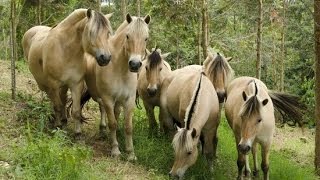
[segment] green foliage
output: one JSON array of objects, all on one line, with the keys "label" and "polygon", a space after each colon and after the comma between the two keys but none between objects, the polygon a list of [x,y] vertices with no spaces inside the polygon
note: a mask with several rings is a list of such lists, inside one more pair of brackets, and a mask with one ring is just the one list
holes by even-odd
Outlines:
[{"label": "green foliage", "polygon": [[25,179],[53,179],[51,180],[60,179],[88,179],[91,177],[87,175],[89,169],[87,164],[85,163],[92,155],[91,151],[87,148],[76,144],[72,144],[66,135],[65,132],[60,130],[54,131],[52,136],[50,136],[43,134],[39,136],[35,136],[31,131],[29,126],[27,126],[27,134],[28,140],[24,146],[15,148],[15,162],[16,166],[15,171],[17,177]]}]

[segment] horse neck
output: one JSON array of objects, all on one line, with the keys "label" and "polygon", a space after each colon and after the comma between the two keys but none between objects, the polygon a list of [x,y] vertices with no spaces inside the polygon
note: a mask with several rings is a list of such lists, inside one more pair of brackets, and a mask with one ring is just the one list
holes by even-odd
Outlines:
[{"label": "horse neck", "polygon": [[172,71],[171,70],[170,66],[166,61],[162,60],[163,66],[162,72],[161,70],[160,73],[160,84],[162,84],[166,77],[170,76]]},{"label": "horse neck", "polygon": [[[127,71],[128,69],[128,60],[129,58],[127,53],[126,52],[125,47],[126,35],[124,30],[121,30],[123,31],[117,33],[112,37],[111,37],[110,41],[112,45],[113,49],[112,56],[116,59],[112,61],[115,66],[124,71]],[[127,68],[124,68],[125,67]]]},{"label": "horse neck", "polygon": [[69,28],[71,27],[71,28],[80,21],[86,17],[87,9],[78,9],[74,11],[62,21],[55,27],[58,28],[67,28],[65,27]]}]

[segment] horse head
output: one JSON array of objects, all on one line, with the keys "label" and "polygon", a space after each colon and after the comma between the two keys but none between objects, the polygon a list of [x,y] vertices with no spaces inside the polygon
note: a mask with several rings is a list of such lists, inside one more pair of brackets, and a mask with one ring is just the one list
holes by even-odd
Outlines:
[{"label": "horse head", "polygon": [[149,32],[148,23],[149,25],[151,19],[149,15],[148,15],[143,18],[130,16],[130,14],[127,14],[126,19],[127,24],[128,22],[126,34],[125,49],[129,58],[128,63],[130,72],[138,72],[142,64],[142,62],[141,62],[145,55],[145,51],[147,42],[149,37]]},{"label": "horse head", "polygon": [[148,82],[147,91],[148,95],[152,97],[156,95],[157,92],[161,82],[160,83],[161,77],[160,73],[163,68],[163,66],[167,66],[164,64],[164,60],[170,53],[161,54],[161,50],[156,48],[150,53],[147,49],[147,58],[145,67],[146,71],[146,77]]},{"label": "horse head", "polygon": [[198,141],[198,137],[196,129],[192,129],[182,128],[177,127],[178,130],[173,139],[172,144],[174,148],[175,156],[173,167],[169,173],[169,175],[173,177],[177,177],[180,179],[183,177],[187,169],[195,163],[197,159],[198,153],[197,145]]},{"label": "horse head", "polygon": [[82,43],[84,47],[84,50],[95,58],[97,62],[100,66],[107,66],[111,59],[110,46],[108,40],[112,33],[112,29],[110,24],[109,19],[112,15],[113,14],[104,15],[99,12],[94,11],[88,8],[87,13],[87,19],[85,27],[83,32]]},{"label": "horse head", "polygon": [[218,53],[215,55],[210,51],[208,51],[208,55],[203,65],[204,70],[207,76],[213,84],[216,90],[219,99],[219,103],[223,103],[225,99],[226,95],[226,88],[228,84],[231,80],[233,76],[233,71],[231,67],[227,61],[231,61],[232,57],[226,58],[224,57]]},{"label": "horse head", "polygon": [[264,119],[264,112],[266,112],[262,110],[263,107],[268,104],[268,98],[261,99],[258,94],[259,93],[257,83],[253,80],[248,83],[246,90],[242,92],[242,96],[244,103],[240,111],[240,116],[242,120],[241,127],[241,139],[238,145],[238,149],[241,153],[246,154],[250,151],[253,143],[257,134],[261,131]]}]

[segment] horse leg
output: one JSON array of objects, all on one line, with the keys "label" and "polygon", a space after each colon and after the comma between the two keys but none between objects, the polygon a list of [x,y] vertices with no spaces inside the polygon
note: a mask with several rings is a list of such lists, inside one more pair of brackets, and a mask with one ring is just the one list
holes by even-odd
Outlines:
[{"label": "horse leg", "polygon": [[266,145],[263,145],[261,149],[262,149],[261,155],[262,153],[262,159],[261,168],[264,174],[264,180],[269,180],[269,157],[270,143]]},{"label": "horse leg", "polygon": [[114,112],[114,102],[110,99],[107,97],[102,97],[103,104],[106,112],[107,114],[108,122],[108,126],[110,131],[111,141],[112,145],[111,156],[115,157],[119,157],[119,156],[121,153],[119,149],[118,144],[116,133],[117,127],[117,123]]},{"label": "horse leg", "polygon": [[77,138],[79,138],[81,134],[81,126],[82,122],[81,115],[81,103],[80,105],[82,91],[83,87],[83,83],[81,82],[77,84],[76,84],[72,87],[71,88],[71,94],[73,103],[72,106],[72,118],[75,122],[75,134]]},{"label": "horse leg", "polygon": [[51,88],[53,89],[49,89],[47,93],[53,105],[54,110],[55,114],[55,116],[54,127],[58,127],[61,128],[61,121],[64,108],[60,98],[60,92],[59,88]]},{"label": "horse leg", "polygon": [[238,175],[237,179],[240,180],[244,179],[242,177],[242,172],[243,168],[245,165],[245,155],[243,155],[243,154],[239,152],[239,149],[238,151],[238,158],[237,162],[238,170]]},{"label": "horse leg", "polygon": [[258,177],[259,176],[259,172],[258,168],[257,164],[258,165],[257,150],[257,143],[254,143],[252,147],[253,162],[254,164],[253,175],[254,177]]},{"label": "horse leg", "polygon": [[251,171],[250,168],[249,159],[249,155],[245,155],[245,176],[246,178],[250,178]]},{"label": "horse leg", "polygon": [[133,145],[132,134],[133,133],[132,130],[133,129],[132,124],[132,119],[135,106],[135,98],[134,95],[132,99],[131,97],[126,103],[124,109],[125,127],[125,131],[126,139],[125,137],[126,143],[126,150],[129,154],[128,159],[130,161],[135,161],[137,158],[134,153],[134,149]]},{"label": "horse leg", "polygon": [[[154,106],[151,105],[145,101],[143,101],[144,106],[145,108],[149,123],[149,134],[151,134],[156,133],[158,129],[158,125],[155,118],[154,111]],[[163,130],[161,126],[160,125],[160,131],[162,132],[161,130]]]},{"label": "horse leg", "polygon": [[106,123],[106,111],[103,105],[103,103],[101,99],[97,100],[97,101],[99,105],[100,115],[101,119],[100,120],[100,124],[99,128],[100,136],[101,137],[104,139],[105,139],[107,134],[106,131],[107,128],[105,127],[107,126]]},{"label": "horse leg", "polygon": [[64,108],[62,112],[62,119],[61,121],[63,126],[67,125],[66,107],[67,99],[67,94],[68,88],[67,86],[63,86],[62,88],[61,86],[60,93],[60,98]]},{"label": "horse leg", "polygon": [[205,156],[209,167],[212,172],[213,169],[213,159],[215,155],[215,153],[214,151],[216,147],[215,148],[214,142],[216,130],[215,129],[211,129],[209,132],[203,133],[203,142],[204,140],[203,152]]},{"label": "horse leg", "polygon": [[174,124],[172,119],[167,109],[162,107],[160,107],[159,118],[160,124],[163,124],[164,133],[168,134],[173,137],[174,135]]}]

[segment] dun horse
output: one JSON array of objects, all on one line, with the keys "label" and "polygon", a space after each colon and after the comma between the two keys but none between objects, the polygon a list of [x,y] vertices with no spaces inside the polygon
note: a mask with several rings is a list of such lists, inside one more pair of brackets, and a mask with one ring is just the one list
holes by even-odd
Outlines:
[{"label": "dun horse", "polygon": [[80,103],[81,93],[86,66],[84,59],[85,52],[91,55],[95,58],[99,65],[105,66],[109,63],[111,56],[107,40],[112,32],[108,18],[112,15],[105,16],[98,12],[88,9],[77,9],[56,26],[52,28],[45,26],[37,26],[30,29],[25,33],[22,41],[23,45],[24,54],[28,60],[29,68],[35,79],[40,89],[46,92],[53,104],[55,112],[55,126],[61,126],[61,121],[66,122],[65,103],[66,105],[66,92],[70,87],[73,103],[72,118],[76,120],[75,125],[75,132],[80,134],[81,128],[81,122]]},{"label": "dun horse", "polygon": [[[203,73],[193,69],[183,68],[174,72],[172,80],[165,90],[165,92],[161,94],[161,111],[166,112],[165,116],[175,120],[178,125],[184,128],[178,128],[178,131],[175,135],[172,142],[175,153],[175,158],[173,166],[170,172],[170,176],[182,178],[186,170],[195,163],[198,155],[198,151],[197,146],[199,139],[203,140],[203,147],[202,149],[208,161],[209,166],[212,167],[212,161],[215,156],[216,148],[216,135],[219,122],[218,118],[219,106],[218,98],[214,88],[210,81]],[[163,100],[163,99],[165,99],[165,104]]]},{"label": "dun horse", "polygon": [[[102,67],[91,61],[86,76],[86,83],[88,87],[89,93],[100,105],[101,114],[102,116],[100,125],[100,129],[106,129],[106,119],[103,117],[106,111],[108,119],[108,125],[110,130],[112,147],[111,155],[116,157],[120,155],[116,133],[120,111],[120,107],[123,106],[124,111],[126,144],[126,151],[129,153],[128,160],[135,160],[136,158],[134,151],[132,139],[132,119],[135,103],[137,84],[137,74],[143,62],[141,62],[145,55],[146,45],[149,35],[148,25],[150,21],[150,17],[148,14],[145,18],[133,17],[127,14],[126,19],[120,26],[115,33],[110,39],[112,58],[112,62],[107,66]],[[83,100],[85,100],[85,96],[83,96]]]},{"label": "dun horse", "polygon": [[258,142],[261,146],[262,152],[262,159],[261,168],[264,174],[264,180],[269,179],[269,154],[273,136],[275,129],[275,123],[274,108],[287,115],[297,121],[301,121],[302,117],[302,109],[304,108],[303,104],[299,103],[299,98],[295,96],[287,94],[269,91],[264,83],[257,79],[250,77],[240,77],[233,80],[227,88],[227,99],[225,105],[225,113],[229,124],[235,134],[236,144],[238,152],[238,158],[237,162],[238,168],[238,179],[242,179],[243,168],[245,165],[245,176],[249,177],[251,171],[249,165],[248,154],[251,150],[253,155],[254,163],[253,175],[258,176],[257,146]]},{"label": "dun horse", "polygon": [[[161,49],[154,49],[151,53],[147,51],[147,59],[143,61],[142,66],[139,72],[138,77],[138,95],[142,98],[143,102],[149,121],[149,131],[152,132],[157,131],[158,127],[157,123],[155,118],[154,111],[155,106],[160,106],[160,99],[161,89],[164,78],[168,76],[171,72],[171,68],[169,64],[164,60],[170,53],[161,54]],[[160,130],[163,126],[160,121]]]}]

